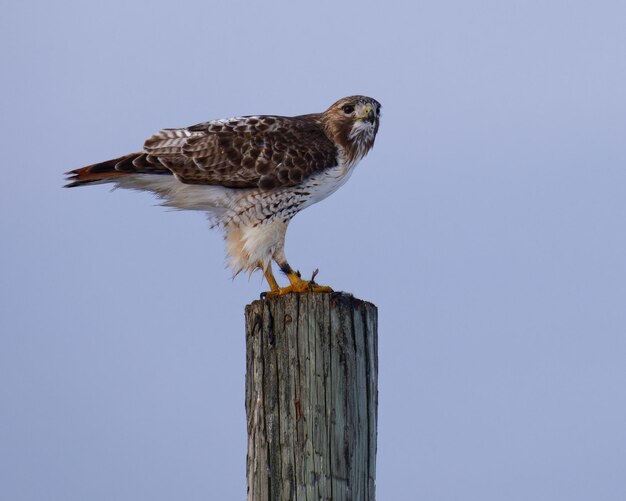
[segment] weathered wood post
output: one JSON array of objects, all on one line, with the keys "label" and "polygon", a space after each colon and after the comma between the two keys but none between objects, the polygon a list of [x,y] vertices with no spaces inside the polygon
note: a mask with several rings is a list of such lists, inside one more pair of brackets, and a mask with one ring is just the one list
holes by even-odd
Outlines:
[{"label": "weathered wood post", "polygon": [[303,293],[256,301],[246,307],[246,344],[247,348],[246,403],[248,438],[247,473],[247,501],[373,501],[375,497],[375,467],[377,440],[377,312],[375,305],[341,293]]}]

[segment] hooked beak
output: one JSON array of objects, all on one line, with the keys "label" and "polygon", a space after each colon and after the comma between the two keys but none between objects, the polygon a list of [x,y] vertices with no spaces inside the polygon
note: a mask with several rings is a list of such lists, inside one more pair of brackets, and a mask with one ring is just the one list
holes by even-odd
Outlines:
[{"label": "hooked beak", "polygon": [[376,118],[376,113],[373,107],[373,106],[369,104],[364,106],[362,112],[357,118],[360,119],[368,121],[372,123],[374,123]]}]

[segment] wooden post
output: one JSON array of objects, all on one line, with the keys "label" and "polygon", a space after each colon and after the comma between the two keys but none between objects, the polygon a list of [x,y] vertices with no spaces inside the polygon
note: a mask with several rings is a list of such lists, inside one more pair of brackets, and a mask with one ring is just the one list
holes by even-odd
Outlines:
[{"label": "wooden post", "polygon": [[375,305],[341,293],[302,293],[255,301],[246,307],[246,344],[247,348],[246,403],[248,438],[247,471],[247,501],[373,501],[375,497],[375,466],[377,439],[377,312]]}]

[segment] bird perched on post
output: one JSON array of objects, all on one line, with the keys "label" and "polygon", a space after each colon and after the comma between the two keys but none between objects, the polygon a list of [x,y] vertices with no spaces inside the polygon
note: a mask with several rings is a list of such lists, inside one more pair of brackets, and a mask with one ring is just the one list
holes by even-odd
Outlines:
[{"label": "bird perched on post", "polygon": [[[146,140],[142,151],[68,172],[68,187],[105,183],[112,183],[119,187],[153,192],[164,201],[163,205],[189,210],[206,211],[214,225],[222,229],[225,236],[229,264],[235,275],[245,270],[250,273],[259,268],[263,271],[270,287],[269,295],[311,291],[330,292],[332,288],[314,283],[315,271],[310,281],[304,280],[287,262],[284,251],[285,235],[290,220],[301,210],[329,196],[347,181],[357,164],[373,146],[379,125],[381,105],[377,100],[363,96],[351,96],[338,100],[324,112],[290,117],[263,115],[209,121],[185,128],[161,130]],[[289,278],[290,286],[279,287],[272,272],[272,259]]]}]

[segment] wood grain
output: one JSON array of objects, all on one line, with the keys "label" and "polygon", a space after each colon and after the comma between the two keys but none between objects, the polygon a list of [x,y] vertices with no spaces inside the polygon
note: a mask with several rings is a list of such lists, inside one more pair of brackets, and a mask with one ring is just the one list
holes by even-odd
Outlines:
[{"label": "wood grain", "polygon": [[340,293],[306,293],[288,295],[254,302],[246,307],[246,342],[247,348],[246,405],[248,436],[247,476],[248,484],[248,501],[306,501],[333,500],[371,501],[375,499],[375,471],[377,427],[377,310],[374,305]]}]

